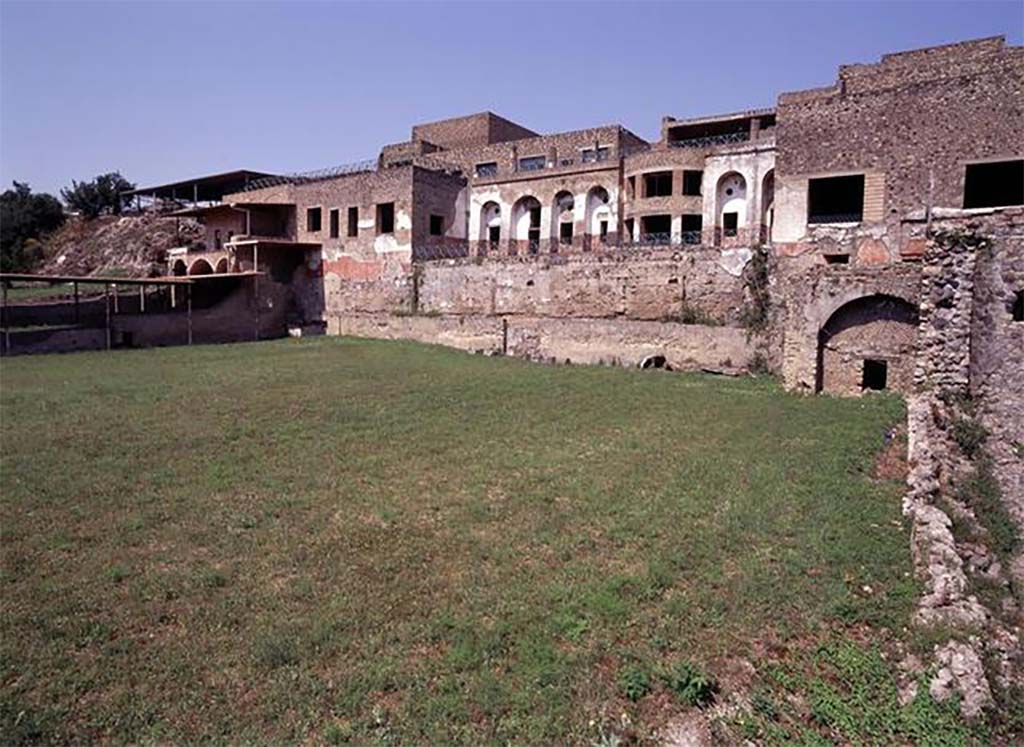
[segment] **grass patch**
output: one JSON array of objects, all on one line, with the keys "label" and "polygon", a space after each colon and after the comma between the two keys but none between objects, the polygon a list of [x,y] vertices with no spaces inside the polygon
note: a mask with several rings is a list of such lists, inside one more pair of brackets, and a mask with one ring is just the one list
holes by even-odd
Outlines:
[{"label": "grass patch", "polygon": [[[900,520],[900,483],[871,478],[873,459],[903,411],[900,399],[884,396],[852,400],[789,396],[768,379],[730,379],[590,367],[549,367],[410,344],[328,338],[254,344],[32,357],[2,360],[2,635],[0,639],[0,731],[31,741],[479,744],[590,744],[607,732],[602,713],[627,713],[641,739],[661,726],[667,713],[704,700],[705,680],[729,684],[719,671],[733,658],[755,659],[766,642],[812,637],[851,623],[898,630],[909,617],[914,595],[906,529]],[[806,678],[796,689],[822,695],[815,734],[843,728],[843,714]],[[702,662],[690,672],[662,666],[686,659]],[[766,687],[760,712],[770,713],[775,691]]]}]

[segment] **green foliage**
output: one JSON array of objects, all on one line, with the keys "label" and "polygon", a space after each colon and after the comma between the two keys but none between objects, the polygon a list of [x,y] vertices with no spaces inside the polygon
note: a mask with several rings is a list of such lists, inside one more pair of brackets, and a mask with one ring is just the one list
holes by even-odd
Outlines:
[{"label": "green foliage", "polygon": [[621,671],[618,678],[618,683],[620,691],[627,699],[636,702],[649,693],[652,688],[652,682],[650,674],[647,669],[639,665],[634,664],[628,666]]},{"label": "green foliage", "polygon": [[61,226],[65,218],[62,206],[54,196],[47,194],[32,194],[30,185],[14,181],[14,189],[9,189],[0,194],[0,272],[29,272],[42,259],[42,249],[39,238]]},{"label": "green foliage", "polygon": [[995,476],[992,460],[988,455],[983,454],[974,459],[974,468],[968,476],[956,486],[957,498],[972,508],[977,519],[988,532],[987,544],[1005,560],[1011,558],[1019,545],[1020,540],[1015,523],[1006,508],[998,481]]},{"label": "green foliage", "polygon": [[691,706],[704,706],[713,701],[717,686],[713,678],[700,668],[691,662],[685,660],[676,663],[666,671],[662,673],[661,678],[668,689],[678,697],[681,702]]},{"label": "green foliage", "polygon": [[680,323],[690,325],[721,326],[722,322],[707,313],[701,309],[684,303],[677,318]]},{"label": "green foliage", "polygon": [[77,211],[86,219],[93,219],[104,214],[120,214],[130,199],[122,193],[135,189],[135,184],[128,181],[118,171],[99,175],[90,181],[80,182],[73,180],[71,187],[61,189],[61,196],[70,209]]},{"label": "green foliage", "polygon": [[770,315],[770,261],[769,252],[764,246],[755,246],[753,250],[752,258],[742,272],[748,300],[740,315],[740,323],[750,331],[755,333],[764,331],[768,326]]},{"label": "green foliage", "polygon": [[951,434],[954,441],[965,456],[970,457],[976,456],[985,443],[989,435],[988,430],[974,418],[965,416],[958,416],[951,422]]}]

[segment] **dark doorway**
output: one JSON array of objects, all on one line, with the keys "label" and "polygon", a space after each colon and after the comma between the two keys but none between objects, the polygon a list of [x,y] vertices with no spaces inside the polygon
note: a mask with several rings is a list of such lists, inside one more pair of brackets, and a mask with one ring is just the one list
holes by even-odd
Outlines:
[{"label": "dark doorway", "polygon": [[887,362],[883,360],[879,360],[865,359],[863,364],[862,389],[880,391],[886,389],[887,381]]}]

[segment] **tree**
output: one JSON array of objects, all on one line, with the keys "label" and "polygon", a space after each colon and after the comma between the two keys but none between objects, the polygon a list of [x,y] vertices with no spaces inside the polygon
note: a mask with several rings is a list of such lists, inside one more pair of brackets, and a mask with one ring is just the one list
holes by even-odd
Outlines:
[{"label": "tree", "polygon": [[118,215],[127,204],[128,200],[123,193],[134,189],[136,185],[126,180],[118,171],[97,176],[92,181],[80,182],[73,180],[71,187],[62,189],[60,194],[70,209],[78,211],[87,219],[92,219],[106,213]]},{"label": "tree", "polygon": [[9,189],[0,194],[0,271],[9,272],[29,271],[41,258],[42,250],[38,240],[42,235],[57,228],[63,224],[65,217],[61,202],[53,195],[42,193],[33,195],[29,184],[15,181],[13,189]]}]

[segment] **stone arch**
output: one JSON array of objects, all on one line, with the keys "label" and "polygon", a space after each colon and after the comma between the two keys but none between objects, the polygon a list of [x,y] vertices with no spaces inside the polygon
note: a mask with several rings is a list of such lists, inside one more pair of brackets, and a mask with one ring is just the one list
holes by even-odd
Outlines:
[{"label": "stone arch", "polygon": [[[736,171],[731,171],[724,174],[719,178],[716,189],[716,228],[721,229],[723,236],[728,237],[735,235],[747,227],[747,182],[744,176]],[[735,214],[735,219],[726,217]]]},{"label": "stone arch", "polygon": [[531,253],[538,253],[540,244],[541,204],[539,200],[532,195],[524,195],[515,202],[512,209],[511,222],[512,239],[519,247]]},{"label": "stone arch", "polygon": [[500,204],[495,201],[491,200],[486,202],[481,206],[480,211],[479,241],[484,245],[490,244],[493,245],[500,241],[501,223],[502,217]]},{"label": "stone arch", "polygon": [[213,274],[213,268],[209,262],[209,261],[204,258],[199,258],[192,263],[188,270],[188,275],[191,276]]},{"label": "stone arch", "polygon": [[553,250],[560,244],[572,244],[575,228],[575,199],[572,193],[566,190],[560,190],[555,194],[552,204],[551,237],[551,246]]},{"label": "stone arch", "polygon": [[594,186],[588,191],[586,199],[586,215],[585,219],[586,233],[590,236],[601,236],[601,221],[607,222],[608,230],[611,231],[611,209],[609,192],[602,186]]},{"label": "stone arch", "polygon": [[819,329],[817,355],[816,391],[843,395],[858,394],[867,389],[889,389],[906,393],[911,389],[918,322],[918,307],[903,297],[886,294],[872,294],[850,299],[836,305]]},{"label": "stone arch", "polygon": [[181,259],[177,259],[173,264],[171,274],[175,276],[183,276],[187,275],[187,267],[185,262]]},{"label": "stone arch", "polygon": [[217,263],[214,271],[218,274],[224,274],[228,273],[228,261],[227,257],[222,257]]}]

